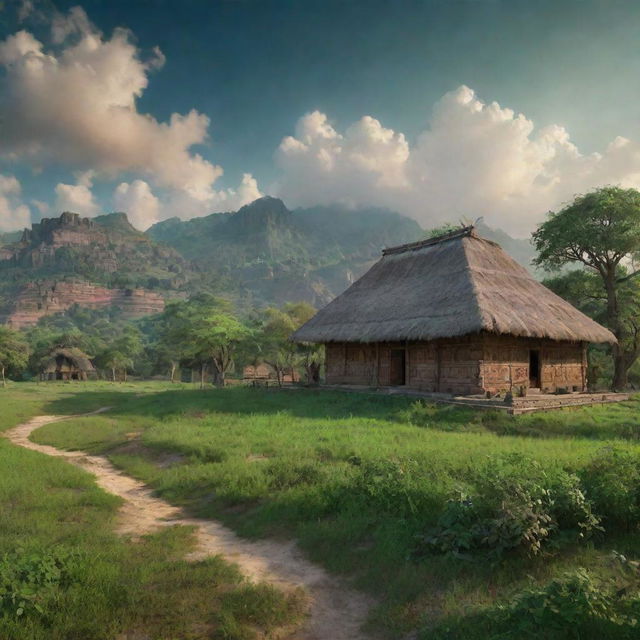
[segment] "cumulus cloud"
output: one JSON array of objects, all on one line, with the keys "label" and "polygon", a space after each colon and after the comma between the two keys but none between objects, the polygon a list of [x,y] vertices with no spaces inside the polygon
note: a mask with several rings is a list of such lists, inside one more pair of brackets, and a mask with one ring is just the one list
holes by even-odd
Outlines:
[{"label": "cumulus cloud", "polygon": [[31,214],[28,206],[20,202],[21,188],[20,182],[13,176],[0,174],[0,228],[9,231],[17,230],[30,226]]},{"label": "cumulus cloud", "polygon": [[128,214],[128,218],[132,225],[138,229],[145,230],[159,220],[160,204],[158,198],[154,196],[148,183],[138,179],[130,183],[122,182],[116,189],[113,197],[115,208],[119,211],[123,211]]},{"label": "cumulus cloud", "polygon": [[139,112],[136,101],[147,87],[149,73],[164,63],[163,54],[156,47],[149,59],[144,60],[124,29],[116,29],[110,38],[104,37],[91,23],[83,10],[77,6],[66,15],[57,15],[52,22],[52,41],[59,46],[50,49],[24,29],[0,42],[0,64],[6,70],[0,84],[1,156],[12,160],[22,159],[40,164],[51,162],[64,163],[71,167],[91,167],[101,177],[114,177],[123,172],[139,173],[160,187],[179,191],[195,201],[206,201],[216,197],[213,185],[223,170],[192,151],[192,147],[206,142],[209,118],[195,110],[183,114],[173,113],[167,122],[160,122],[151,115]]},{"label": "cumulus cloud", "polygon": [[87,171],[77,175],[77,183],[74,185],[60,183],[55,187],[56,201],[55,206],[58,211],[69,211],[91,216],[97,214],[101,209],[95,201],[92,190],[93,171]]},{"label": "cumulus cloud", "polygon": [[324,113],[316,112],[301,117],[294,134],[283,139],[276,153],[276,160],[282,172],[274,191],[292,205],[341,202],[355,206],[366,205],[386,206],[412,216],[427,227],[447,221],[484,216],[487,222],[517,235],[526,235],[547,213],[579,193],[607,183],[640,188],[640,144],[618,137],[601,153],[584,154],[571,142],[568,132],[562,127],[554,125],[537,130],[531,120],[495,102],[484,104],[469,87],[462,86],[443,97],[435,106],[427,129],[410,146],[402,133],[386,128],[376,119],[367,115],[341,133],[332,126]]}]

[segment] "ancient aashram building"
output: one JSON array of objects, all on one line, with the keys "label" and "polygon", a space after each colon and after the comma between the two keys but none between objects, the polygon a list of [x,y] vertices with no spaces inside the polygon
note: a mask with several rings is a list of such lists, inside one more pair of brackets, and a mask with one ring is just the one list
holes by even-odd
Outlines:
[{"label": "ancient aashram building", "polygon": [[522,394],[529,389],[539,389],[543,392],[587,390],[587,343],[616,343],[614,335],[542,285],[495,243],[478,236],[471,226],[435,238],[383,250],[383,257],[354,284],[320,311],[293,335],[295,341],[324,343],[326,348],[326,383],[332,385],[357,385],[377,387],[400,386],[421,391],[464,395],[506,392]]}]

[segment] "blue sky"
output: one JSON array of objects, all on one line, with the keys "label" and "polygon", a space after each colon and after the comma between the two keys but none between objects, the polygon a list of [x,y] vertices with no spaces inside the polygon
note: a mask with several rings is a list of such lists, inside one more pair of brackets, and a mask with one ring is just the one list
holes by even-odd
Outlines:
[{"label": "blue sky", "polygon": [[[608,181],[635,186],[640,169],[635,146],[640,139],[639,96],[640,49],[637,44],[640,4],[636,2],[451,0],[439,1],[191,0],[86,1],[79,3],[91,26],[74,21],[63,40],[52,42],[52,23],[70,19],[75,2],[17,2],[6,4],[0,36],[3,41],[24,30],[42,44],[42,51],[58,57],[92,32],[108,43],[119,26],[129,29],[127,40],[140,60],[154,60],[154,46],[161,50],[164,64],[154,63],[143,71],[148,83],[136,98],[137,113],[151,115],[159,125],[193,110],[208,118],[207,138],[183,148],[225,171],[210,182],[217,195],[202,192],[202,184],[183,186],[165,167],[146,171],[143,156],[107,161],[75,140],[75,152],[61,158],[67,144],[62,131],[33,152],[34,139],[0,143],[0,174],[17,179],[21,189],[4,187],[12,212],[27,206],[33,218],[41,216],[32,199],[48,205],[53,214],[57,203],[86,205],[87,189],[92,198],[84,213],[113,209],[117,202],[139,209],[140,226],[173,214],[185,217],[237,206],[258,193],[280,194],[290,206],[340,201],[352,206],[376,204],[399,210],[427,225],[448,218],[479,214],[515,233],[528,230],[545,212],[578,192]],[[14,115],[25,111],[23,103],[9,113],[18,127],[34,130],[34,121]],[[1,98],[11,94],[11,83],[19,82],[5,64]],[[299,120],[314,111],[327,117],[328,134],[320,119],[300,125]],[[247,172],[257,182],[242,195],[239,184]],[[55,190],[60,183],[81,189],[62,198]],[[365,124],[350,134],[346,133],[368,115],[380,125]],[[301,143],[277,151],[286,135]],[[128,185],[116,202],[112,192],[122,183]],[[0,205],[0,225],[11,227],[10,213],[2,217]],[[628,142],[609,151],[610,143],[622,137]],[[22,100],[37,100],[44,94],[22,95]],[[100,125],[107,131],[111,125],[107,115]],[[80,78],[76,90],[81,94],[86,87]],[[50,116],[38,113],[37,123]]]}]

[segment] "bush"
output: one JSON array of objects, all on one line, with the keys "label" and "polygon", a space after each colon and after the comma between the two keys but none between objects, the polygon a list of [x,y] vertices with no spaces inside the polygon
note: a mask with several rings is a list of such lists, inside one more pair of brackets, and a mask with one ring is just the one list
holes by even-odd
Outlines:
[{"label": "bush", "polygon": [[53,599],[59,589],[68,587],[73,581],[73,577],[77,570],[79,557],[76,553],[60,548],[55,548],[47,551],[41,550],[28,551],[20,550],[5,554],[0,560],[0,615],[7,615],[19,617],[34,614],[44,615],[46,602]]},{"label": "bush", "polygon": [[435,527],[418,538],[416,552],[420,555],[426,552],[449,554],[460,557],[468,557],[471,552],[481,552],[498,557],[510,550],[520,548],[530,555],[536,555],[552,538],[558,543],[568,539],[579,540],[588,537],[601,528],[597,517],[581,489],[578,477],[561,470],[548,474],[537,463],[518,454],[492,457],[477,473],[472,473],[475,498],[462,491],[448,501]]},{"label": "bush", "polygon": [[351,486],[347,487],[347,493],[354,498],[360,497],[368,507],[380,512],[397,515],[403,517],[417,514],[419,498],[415,489],[415,478],[418,468],[418,463],[410,458],[400,460],[380,459],[362,461],[354,458],[350,462],[359,468]]},{"label": "bush", "polygon": [[447,640],[479,638],[486,640],[520,640],[529,639],[563,640],[570,638],[583,640],[601,638],[629,640],[638,636],[637,622],[640,611],[640,601],[638,594],[640,579],[638,564],[614,553],[618,572],[608,580],[599,580],[581,568],[550,581],[546,586],[530,588],[515,596],[508,602],[455,621],[444,621],[428,637],[437,640]]},{"label": "bush", "polygon": [[602,515],[605,526],[623,528],[629,531],[637,527],[640,523],[640,459],[637,454],[621,451],[614,448],[602,449],[594,459],[579,472],[583,486],[588,496],[593,502],[598,513]]}]

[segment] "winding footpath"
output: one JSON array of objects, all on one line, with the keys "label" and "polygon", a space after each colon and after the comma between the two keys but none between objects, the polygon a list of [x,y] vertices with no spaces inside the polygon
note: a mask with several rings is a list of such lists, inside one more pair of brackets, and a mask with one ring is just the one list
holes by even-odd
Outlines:
[{"label": "winding footpath", "polygon": [[[308,618],[302,629],[287,636],[287,640],[366,640],[367,636],[360,630],[374,601],[366,596],[349,588],[339,579],[331,576],[322,569],[307,560],[294,542],[264,541],[249,541],[238,537],[232,530],[213,520],[190,518],[180,509],[155,496],[147,486],[115,468],[105,457],[92,455],[77,451],[66,451],[32,442],[29,437],[32,432],[46,424],[80,416],[38,416],[5,432],[5,436],[14,444],[55,457],[62,458],[94,475],[101,488],[124,499],[118,517],[117,530],[121,535],[137,536],[152,532],[164,526],[183,525],[196,527],[197,549],[187,557],[193,561],[217,554],[237,565],[245,576],[254,581],[263,581],[285,590],[302,588],[309,598]],[[105,412],[109,407],[105,407],[84,416]]]}]

